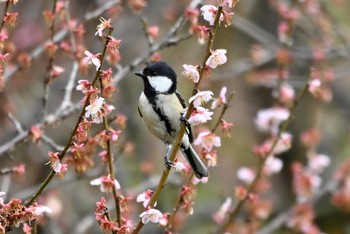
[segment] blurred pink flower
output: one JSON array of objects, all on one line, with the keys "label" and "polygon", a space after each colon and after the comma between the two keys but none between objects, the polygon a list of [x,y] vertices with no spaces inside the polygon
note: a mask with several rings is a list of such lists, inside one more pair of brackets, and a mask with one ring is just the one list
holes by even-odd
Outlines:
[{"label": "blurred pink flower", "polygon": [[258,129],[259,130],[263,132],[270,132],[274,134],[277,133],[280,123],[288,119],[290,113],[288,109],[281,107],[271,107],[273,108],[263,109],[258,111],[257,116],[255,120],[255,124]]},{"label": "blurred pink flower", "polygon": [[251,168],[246,167],[242,167],[237,170],[237,178],[246,184],[250,184],[254,179],[256,174],[255,173]]},{"label": "blurred pink flower", "polygon": [[206,151],[210,152],[213,148],[214,147],[220,147],[221,145],[221,141],[220,137],[215,135],[216,134],[209,132],[211,131],[207,131],[205,132],[201,132],[198,136],[196,140],[194,141],[194,145],[201,145]]}]

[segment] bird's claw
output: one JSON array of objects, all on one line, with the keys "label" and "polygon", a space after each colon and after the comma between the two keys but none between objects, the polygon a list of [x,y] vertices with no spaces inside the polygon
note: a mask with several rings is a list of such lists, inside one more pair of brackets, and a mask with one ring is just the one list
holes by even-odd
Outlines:
[{"label": "bird's claw", "polygon": [[166,158],[165,159],[165,165],[168,169],[173,167],[173,162]]},{"label": "bird's claw", "polygon": [[184,116],[181,116],[180,119],[181,123],[183,123],[186,127],[190,128],[191,126],[191,125],[188,121]]}]

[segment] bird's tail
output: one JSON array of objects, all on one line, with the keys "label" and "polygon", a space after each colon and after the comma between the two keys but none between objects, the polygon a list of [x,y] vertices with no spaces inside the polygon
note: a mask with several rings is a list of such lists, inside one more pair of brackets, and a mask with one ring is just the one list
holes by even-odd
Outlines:
[{"label": "bird's tail", "polygon": [[191,167],[197,178],[200,179],[203,177],[208,177],[208,171],[206,167],[200,158],[190,144],[189,144],[187,148],[183,145],[181,145],[181,148],[180,148],[183,155],[184,156]]}]

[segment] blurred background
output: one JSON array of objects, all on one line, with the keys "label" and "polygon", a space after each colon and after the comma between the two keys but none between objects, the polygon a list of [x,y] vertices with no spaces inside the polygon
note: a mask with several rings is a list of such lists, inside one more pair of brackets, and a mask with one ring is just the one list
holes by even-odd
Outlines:
[{"label": "blurred background", "polygon": [[[330,99],[317,99],[309,95],[302,99],[289,130],[294,136],[291,150],[278,156],[284,163],[282,171],[271,178],[271,186],[265,194],[273,203],[271,218],[290,208],[295,202],[292,186],[291,162],[296,161],[306,163],[306,148],[300,143],[300,133],[311,128],[317,128],[322,136],[316,151],[331,156],[332,164],[322,175],[323,181],[331,179],[337,167],[349,157],[350,78],[349,16],[350,0],[325,1],[319,0],[290,1],[274,0],[241,1],[235,7],[231,26],[219,28],[214,45],[215,49],[226,49],[228,60],[226,64],[212,71],[211,76],[202,83],[201,90],[212,90],[217,98],[223,86],[235,94],[224,119],[234,124],[229,138],[218,132],[222,139],[222,147],[218,149],[218,165],[210,169],[210,178],[207,184],[198,184],[195,197],[194,214],[190,216],[179,215],[179,233],[207,233],[217,227],[211,216],[226,198],[234,195],[234,187],[240,183],[236,175],[238,168],[245,166],[249,167],[257,165],[258,159],[252,152],[252,147],[262,142],[266,136],[257,132],[254,121],[258,110],[270,107],[275,104],[273,92],[277,84],[276,74],[281,63],[281,47],[289,52],[287,58],[288,82],[298,93],[309,77],[310,68],[314,63],[316,51],[321,51],[324,56],[324,65],[334,73],[334,79],[329,85]],[[10,39],[4,44],[4,50],[10,54],[5,73],[5,85],[0,95],[0,145],[5,146],[19,135],[10,115],[19,122],[25,131],[42,121],[42,110],[43,82],[47,70],[48,56],[44,51],[32,57],[29,68],[18,67],[21,55],[30,54],[38,48],[43,48],[45,43],[51,36],[41,12],[52,9],[53,1],[19,1],[9,12],[18,12],[16,28],[6,28]],[[149,26],[155,25],[159,27],[159,35],[153,43],[161,42],[169,30],[183,13],[190,1],[149,0],[144,8],[136,12],[131,1],[122,1],[92,0],[61,1],[67,6],[71,18],[85,29],[78,44],[93,53],[100,53],[104,43],[95,34],[99,16],[112,19],[112,24],[115,28],[112,36],[122,40],[120,51],[120,61],[115,64],[106,63],[105,68],[112,67],[114,74],[133,63],[134,59],[148,53],[149,47],[143,28],[142,16]],[[124,196],[134,196],[155,186],[164,166],[163,156],[165,151],[164,144],[149,133],[137,111],[138,98],[143,89],[143,83],[133,73],[142,69],[147,63],[143,63],[127,71],[116,84],[116,92],[111,103],[116,107],[115,115],[124,115],[128,118],[119,143],[114,149],[117,155],[116,165],[116,176],[122,187],[121,191]],[[102,195],[111,201],[109,195],[102,194],[97,187],[90,185],[90,181],[102,175],[106,171],[96,153],[93,167],[81,175],[70,168],[64,180],[54,179],[37,203],[49,205],[54,211],[50,218],[43,218],[38,233],[101,233],[94,218],[95,204]],[[28,199],[50,171],[47,152],[54,151],[52,144],[42,141],[37,144],[26,138],[0,155],[0,169],[10,168],[24,162],[26,169],[25,176],[0,175],[0,191],[6,191],[6,200],[14,197],[24,200]],[[158,51],[161,60],[165,61],[175,69],[178,75],[178,88],[187,100],[192,95],[193,82],[181,76],[183,64],[201,64],[206,47],[199,44],[196,37],[192,37]],[[317,203],[315,210],[316,223],[324,233],[350,233],[349,214],[336,208],[330,201],[331,194],[326,194]],[[51,84],[48,102],[48,114],[56,113],[62,101],[67,82],[72,70],[74,58],[62,48],[62,42],[69,42],[69,34],[65,34],[57,43],[58,47],[53,63],[64,68],[64,72]],[[65,118],[44,128],[45,135],[59,146],[64,146],[79,113],[79,107]],[[292,38],[294,42],[285,48],[280,36],[281,4],[297,9],[300,15],[294,26]],[[173,173],[156,207],[163,211],[171,211],[180,192],[181,176]],[[147,224],[141,233],[163,233],[163,229],[154,224]],[[79,72],[74,80],[87,79],[92,80],[95,71],[92,67],[87,73]],[[136,222],[143,206],[132,204],[130,208]],[[208,125],[196,128],[197,135],[202,129],[212,128],[220,112],[215,112],[213,119]],[[66,23],[57,18],[56,32],[66,29]],[[179,36],[188,34],[190,24],[186,23],[178,32]],[[89,14],[103,8],[106,4],[112,5],[87,21]],[[72,92],[74,104],[84,98],[80,92]],[[297,233],[282,227],[277,233]],[[238,219],[249,222],[244,213]],[[201,4],[215,4],[215,1],[205,1]],[[199,17],[200,24],[208,24]],[[19,228],[12,233],[21,233]],[[145,62],[153,60],[151,55]],[[6,5],[1,2],[1,10]]]}]

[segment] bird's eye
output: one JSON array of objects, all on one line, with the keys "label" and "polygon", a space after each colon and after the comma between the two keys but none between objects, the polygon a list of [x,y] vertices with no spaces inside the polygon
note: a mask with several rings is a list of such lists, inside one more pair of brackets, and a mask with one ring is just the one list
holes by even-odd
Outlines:
[{"label": "bird's eye", "polygon": [[151,73],[152,76],[157,76],[157,72],[153,71]]}]

